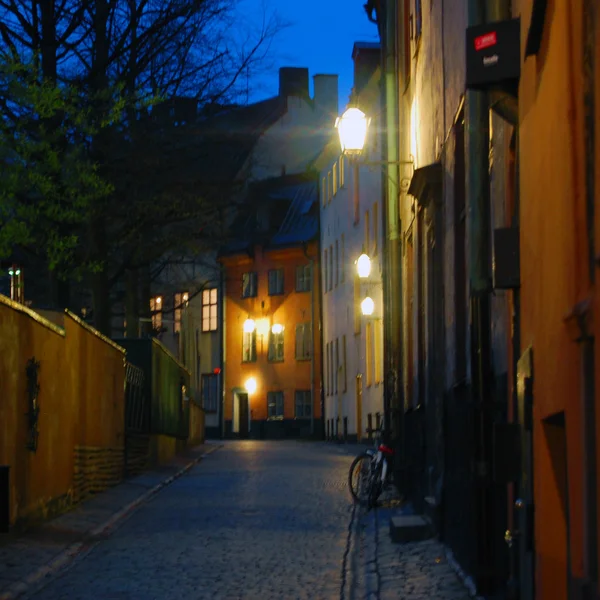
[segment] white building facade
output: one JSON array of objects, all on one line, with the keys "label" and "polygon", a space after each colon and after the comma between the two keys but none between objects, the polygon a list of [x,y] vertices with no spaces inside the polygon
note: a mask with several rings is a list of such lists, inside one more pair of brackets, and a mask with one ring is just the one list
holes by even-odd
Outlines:
[{"label": "white building facade", "polygon": [[[337,134],[316,164],[320,174],[321,238],[323,331],[323,392],[325,411],[325,431],[327,439],[348,440],[363,440],[368,437],[367,429],[377,427],[383,418],[383,289],[382,285],[383,245],[381,139],[377,130],[380,97],[378,85],[379,45],[370,43],[356,43],[354,47],[355,82],[352,103],[359,106],[364,112],[373,115],[365,155],[357,160],[342,156]],[[356,262],[361,254],[366,254],[372,263],[369,277],[359,278]],[[368,296],[375,306],[372,315],[362,315],[361,305]]]}]

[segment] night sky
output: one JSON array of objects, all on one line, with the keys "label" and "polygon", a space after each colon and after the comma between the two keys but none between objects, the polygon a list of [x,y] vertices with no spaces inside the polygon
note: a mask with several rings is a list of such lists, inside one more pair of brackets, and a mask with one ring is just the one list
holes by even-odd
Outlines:
[{"label": "night sky", "polygon": [[365,0],[241,0],[240,10],[250,18],[260,19],[264,13],[264,8],[270,15],[275,11],[288,25],[276,38],[271,49],[270,56],[269,73],[255,77],[251,83],[249,101],[252,102],[278,94],[278,69],[282,66],[309,67],[309,80],[312,88],[312,76],[316,74],[339,74],[339,105],[341,110],[346,106],[352,85],[352,48],[355,41],[379,42],[377,26],[369,21],[363,7]]}]

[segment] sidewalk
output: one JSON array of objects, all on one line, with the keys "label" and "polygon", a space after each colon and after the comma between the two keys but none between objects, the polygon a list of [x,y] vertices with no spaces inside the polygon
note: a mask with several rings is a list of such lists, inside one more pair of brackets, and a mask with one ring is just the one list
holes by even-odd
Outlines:
[{"label": "sidewalk", "polygon": [[12,534],[0,535],[0,600],[11,600],[35,589],[40,582],[66,565],[76,556],[91,548],[95,542],[105,537],[116,524],[125,518],[141,504],[189,470],[200,460],[220,447],[219,443],[206,443],[189,450],[173,459],[168,463],[123,482],[85,501],[70,511],[25,534],[19,535]]}]

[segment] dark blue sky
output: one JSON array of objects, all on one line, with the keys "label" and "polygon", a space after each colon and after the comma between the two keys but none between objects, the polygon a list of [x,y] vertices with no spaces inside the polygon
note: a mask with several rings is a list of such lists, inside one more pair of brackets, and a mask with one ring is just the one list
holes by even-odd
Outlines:
[{"label": "dark blue sky", "polygon": [[271,71],[254,79],[249,100],[251,102],[275,95],[278,91],[278,69],[282,66],[308,67],[310,84],[312,87],[312,75],[319,74],[339,74],[339,100],[340,110],[346,106],[352,85],[352,48],[355,41],[379,41],[376,25],[369,22],[363,7],[366,0],[241,0],[240,9],[251,18],[261,19],[265,8],[268,13],[276,12],[289,25],[278,34],[271,48]]}]

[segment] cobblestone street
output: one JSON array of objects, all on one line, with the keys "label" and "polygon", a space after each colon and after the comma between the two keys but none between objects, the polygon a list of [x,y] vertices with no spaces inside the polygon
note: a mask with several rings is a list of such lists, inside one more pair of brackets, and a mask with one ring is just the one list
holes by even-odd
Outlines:
[{"label": "cobblestone street", "polygon": [[363,598],[387,600],[392,598],[466,600],[469,596],[444,558],[442,546],[433,541],[394,546],[388,531],[390,508],[364,514],[352,506],[346,483],[350,454],[336,446],[298,442],[244,442],[229,442],[141,506],[118,529],[80,553],[73,563],[28,597],[44,600],[67,599],[129,600],[172,599],[356,599]]}]

